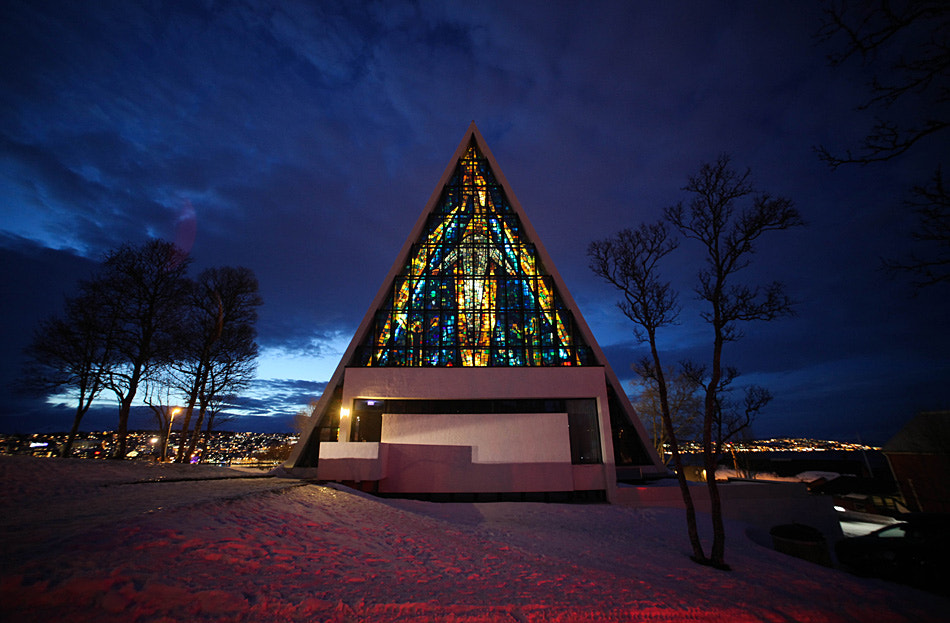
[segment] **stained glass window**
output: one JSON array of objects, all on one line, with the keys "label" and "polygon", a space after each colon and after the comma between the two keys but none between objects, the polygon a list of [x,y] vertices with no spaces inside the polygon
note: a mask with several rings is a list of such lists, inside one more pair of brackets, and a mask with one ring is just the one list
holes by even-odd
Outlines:
[{"label": "stained glass window", "polygon": [[413,245],[407,262],[394,281],[383,308],[377,313],[369,333],[358,354],[359,366],[576,366],[592,364],[591,352],[580,336],[572,316],[559,297],[552,278],[545,271],[533,245],[527,242],[520,222],[485,159],[473,142],[460,160],[419,240]]}]

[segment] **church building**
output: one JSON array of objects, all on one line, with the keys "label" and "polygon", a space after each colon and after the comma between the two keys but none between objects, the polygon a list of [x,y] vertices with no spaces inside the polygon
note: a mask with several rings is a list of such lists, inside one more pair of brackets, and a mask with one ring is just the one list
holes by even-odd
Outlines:
[{"label": "church building", "polygon": [[374,493],[442,499],[614,499],[618,480],[638,480],[666,472],[615,375],[474,122],[469,127],[330,380],[285,468],[291,475],[346,483]]}]

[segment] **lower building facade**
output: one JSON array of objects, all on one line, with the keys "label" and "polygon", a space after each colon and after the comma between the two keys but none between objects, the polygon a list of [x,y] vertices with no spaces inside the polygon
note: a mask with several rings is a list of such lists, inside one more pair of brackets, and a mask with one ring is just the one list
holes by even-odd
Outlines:
[{"label": "lower building facade", "polygon": [[517,499],[517,495],[543,499],[553,495],[613,500],[616,491],[618,454],[644,477],[661,473],[632,429],[626,438],[615,429],[619,421],[615,396],[610,396],[603,366],[575,368],[382,368],[346,367],[342,385],[332,398],[323,424],[288,467],[297,476],[350,484],[374,493],[416,496],[496,496],[500,499]]}]

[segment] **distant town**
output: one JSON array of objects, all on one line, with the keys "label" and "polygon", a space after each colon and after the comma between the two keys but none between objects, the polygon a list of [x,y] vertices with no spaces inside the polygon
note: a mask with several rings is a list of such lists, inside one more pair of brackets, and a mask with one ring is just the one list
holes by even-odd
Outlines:
[{"label": "distant town", "polygon": [[[804,438],[775,438],[763,440],[748,440],[732,442],[725,444],[729,449],[738,452],[781,452],[844,451],[873,451],[880,450],[880,447],[871,446],[859,443],[828,440],[820,440]],[[702,444],[698,442],[687,442],[682,445],[682,452],[698,453],[702,451]]]},{"label": "distant town", "polygon": [[[197,451],[191,458],[191,462],[229,466],[271,467],[281,463],[288,457],[299,436],[294,433],[261,433],[214,431],[204,437]],[[59,450],[66,440],[67,433],[0,434],[0,455],[59,456]],[[70,458],[105,459],[114,451],[115,431],[96,432],[81,432],[76,435]],[[127,458],[157,461],[162,457],[162,436],[153,431],[129,431],[127,438]],[[172,431],[168,444],[167,457],[172,458],[178,450],[178,431]]]},{"label": "distant town", "polygon": [[[299,437],[297,433],[261,433],[214,431],[204,439],[190,462],[230,466],[272,467],[286,460]],[[728,444],[729,451],[742,453],[759,452],[875,451],[879,448],[858,443],[798,438],[777,438],[764,440],[741,441]],[[32,434],[0,434],[0,455],[58,456],[59,450],[66,441],[67,433],[36,433]],[[115,431],[78,432],[70,457],[76,458],[101,459],[107,458],[113,450]],[[159,461],[162,451],[162,437],[153,431],[133,431],[128,434],[127,442],[129,450],[126,458]],[[168,445],[167,456],[172,458],[178,449],[178,434],[173,430]],[[686,453],[699,453],[703,450],[698,442],[686,442],[681,450]]]}]

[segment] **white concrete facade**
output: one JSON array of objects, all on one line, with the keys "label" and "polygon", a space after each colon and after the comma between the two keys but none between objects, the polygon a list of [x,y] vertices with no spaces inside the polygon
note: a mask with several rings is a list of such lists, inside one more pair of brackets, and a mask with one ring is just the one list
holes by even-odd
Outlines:
[{"label": "white concrete facade", "polygon": [[471,447],[471,462],[480,464],[519,463],[562,463],[571,461],[571,454],[567,413],[537,413],[507,414],[383,414],[381,442],[387,444]]},{"label": "white concrete facade", "polygon": [[313,478],[342,481],[377,481],[377,490],[386,493],[490,493],[600,490],[612,499],[615,488],[613,454],[604,371],[602,367],[579,368],[346,368],[340,412],[352,414],[355,399],[439,400],[518,399],[592,399],[596,402],[601,464],[572,465],[568,413],[410,414],[383,413],[380,442],[349,442],[353,415],[342,417],[338,442],[321,443],[319,463]]}]

